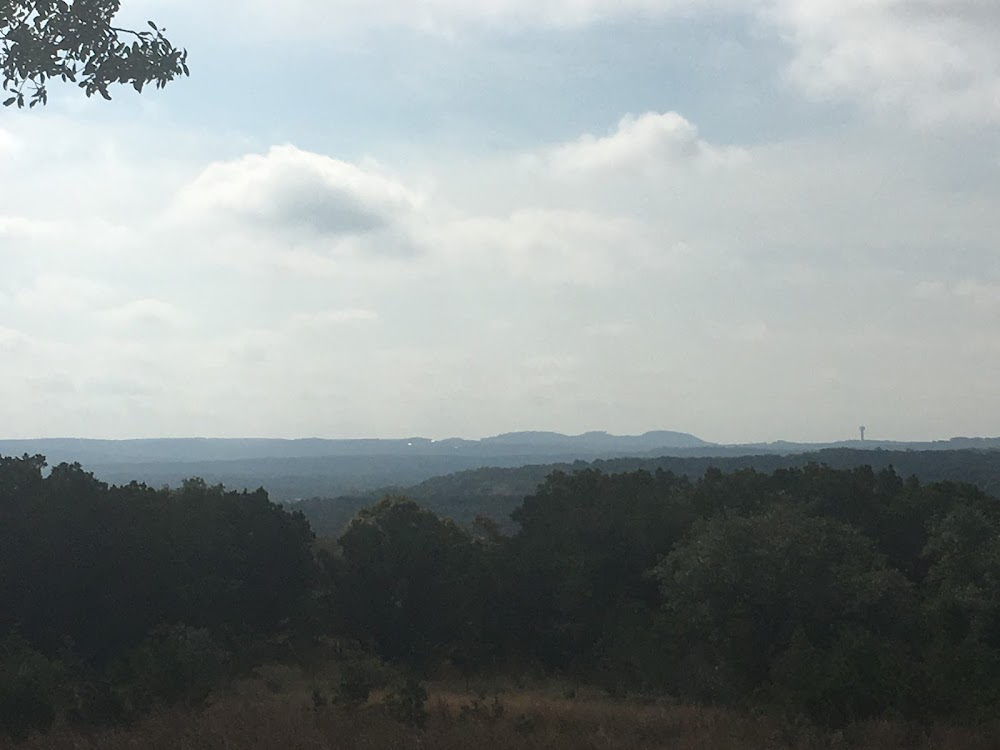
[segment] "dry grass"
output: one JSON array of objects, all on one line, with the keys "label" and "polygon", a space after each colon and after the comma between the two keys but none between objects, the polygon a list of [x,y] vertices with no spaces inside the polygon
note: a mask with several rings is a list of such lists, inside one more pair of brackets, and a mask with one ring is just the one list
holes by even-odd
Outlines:
[{"label": "dry grass", "polygon": [[426,730],[411,729],[389,719],[376,704],[355,711],[336,706],[316,707],[300,694],[273,695],[267,688],[234,694],[201,711],[170,710],[149,718],[135,727],[86,733],[64,727],[17,745],[0,744],[0,748],[15,747],[19,750],[332,750],[466,750],[550,750],[837,750],[856,747],[860,750],[931,750],[995,750],[1000,748],[1000,727],[972,729],[938,727],[924,730],[904,723],[882,722],[853,726],[842,732],[827,733],[769,718],[753,717],[728,710],[702,707],[634,704],[592,697],[558,698],[536,691],[501,696],[502,717],[463,718],[461,708],[474,698],[445,690],[431,691],[429,720]]}]

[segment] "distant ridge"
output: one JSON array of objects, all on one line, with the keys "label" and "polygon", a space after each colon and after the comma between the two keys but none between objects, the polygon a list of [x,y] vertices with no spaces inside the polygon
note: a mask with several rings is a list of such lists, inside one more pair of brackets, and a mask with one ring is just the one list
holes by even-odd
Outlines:
[{"label": "distant ridge", "polygon": [[265,487],[274,499],[284,501],[313,497],[333,497],[383,488],[403,488],[440,475],[487,467],[508,468],[621,459],[694,458],[732,458],[744,456],[791,456],[833,448],[853,453],[944,451],[990,452],[1000,460],[1000,438],[962,438],[924,443],[908,443],[872,440],[817,444],[783,442],[742,445],[715,445],[688,433],[664,430],[631,436],[620,436],[598,431],[569,436],[553,432],[514,432],[476,440],[460,439],[433,440],[419,437],[404,439],[229,439],[201,438],[117,440],[73,439],[0,440],[0,455],[43,454],[50,465],[78,462],[102,480],[113,483],[144,482],[152,486],[178,485],[183,479],[196,476],[235,489]]},{"label": "distant ridge", "polygon": [[[726,447],[727,454],[615,458],[507,467],[485,467],[442,475],[396,490],[437,513],[469,526],[478,515],[492,518],[502,529],[512,532],[516,527],[509,514],[555,470],[570,473],[586,469],[594,469],[610,474],[643,470],[651,472],[662,470],[696,479],[702,477],[710,467],[726,473],[749,469],[769,474],[780,469],[801,468],[815,462],[843,470],[867,466],[878,472],[891,467],[902,477],[916,476],[923,482],[967,482],[1000,499],[1000,450],[953,449],[892,451],[884,449],[860,450],[849,448],[831,448],[812,452],[760,453],[748,454]],[[318,535],[337,536],[358,511],[378,500],[384,488],[337,497],[312,497],[292,505],[303,512]]]},{"label": "distant ridge", "polygon": [[567,449],[584,449],[596,451],[622,450],[633,451],[645,451],[670,448],[691,448],[706,447],[713,445],[688,433],[661,430],[648,432],[637,436],[617,436],[604,431],[593,431],[574,436],[569,436],[552,432],[515,432],[482,439],[478,443],[482,446],[523,446],[535,449],[550,448],[561,452]]},{"label": "distant ridge", "polygon": [[707,447],[711,444],[687,433],[668,431],[656,431],[637,436],[618,436],[603,432],[589,432],[574,437],[552,432],[526,432],[509,433],[477,440],[454,438],[437,441],[420,437],[397,439],[357,439],[181,438],[107,440],[78,438],[54,438],[19,440],[0,440],[0,455],[44,454],[50,463],[75,462],[98,464],[237,461],[250,459],[307,458],[359,456],[448,456],[568,455],[577,453],[586,456]]},{"label": "distant ridge", "polygon": [[328,439],[312,438],[290,439],[252,438],[167,438],[112,440],[77,438],[53,438],[0,441],[0,455],[43,454],[51,464],[74,461],[90,465],[176,463],[199,463],[261,459],[299,459],[332,457],[427,456],[483,458],[516,456],[528,458],[570,457],[593,458],[618,456],[791,454],[834,448],[847,448],[867,450],[991,450],[1000,449],[1000,437],[956,437],[946,440],[915,442],[868,440],[853,440],[819,443],[779,441],[764,443],[725,444],[712,443],[685,432],[659,430],[631,436],[595,431],[574,435],[540,431],[511,432],[480,439],[453,438],[437,440],[420,437],[396,439]]},{"label": "distant ridge", "polygon": [[783,440],[765,443],[728,444],[723,447],[732,450],[738,450],[750,453],[796,453],[837,448],[847,448],[865,450],[923,451],[946,450],[1000,450],[1000,437],[951,437],[946,440],[925,441],[867,440],[854,439],[841,441],[818,443],[810,443],[792,442]]}]

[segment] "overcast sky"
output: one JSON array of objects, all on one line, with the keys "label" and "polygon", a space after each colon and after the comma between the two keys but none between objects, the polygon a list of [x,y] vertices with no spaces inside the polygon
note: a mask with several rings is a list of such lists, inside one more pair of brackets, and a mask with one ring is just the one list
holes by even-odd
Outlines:
[{"label": "overcast sky", "polygon": [[684,430],[718,442],[848,439],[865,423],[870,438],[923,439],[1000,433],[1000,4],[993,0],[203,0],[126,0],[122,18],[141,26],[150,17],[190,52],[191,78],[139,96],[121,88],[110,104],[61,87],[40,112],[0,111],[0,436],[474,437],[514,430]]}]

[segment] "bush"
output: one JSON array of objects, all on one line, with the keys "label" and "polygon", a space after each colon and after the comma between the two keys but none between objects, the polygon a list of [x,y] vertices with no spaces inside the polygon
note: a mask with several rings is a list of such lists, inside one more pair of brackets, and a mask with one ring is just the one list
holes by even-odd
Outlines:
[{"label": "bush", "polygon": [[73,686],[73,697],[66,716],[72,723],[94,726],[108,726],[124,722],[128,719],[125,698],[121,689],[110,681],[106,676],[97,677],[91,676],[87,679],[82,679]]},{"label": "bush", "polygon": [[159,629],[153,632],[137,647],[125,653],[110,669],[110,680],[121,703],[121,712],[126,718],[144,714],[156,705],[171,705],[175,704],[198,705],[205,701],[213,688],[223,680],[227,672],[228,654],[216,644],[207,630],[178,625]]},{"label": "bush", "polygon": [[392,718],[406,726],[424,728],[428,718],[426,703],[428,695],[426,690],[418,680],[408,679],[400,689],[386,696],[383,700],[383,704]]},{"label": "bush", "polygon": [[926,710],[940,715],[951,715],[969,718],[982,718],[995,716],[997,707],[1000,703],[1000,652],[972,638],[966,638],[962,642],[953,644],[940,642],[930,645],[922,665],[925,676],[921,684]]},{"label": "bush", "polygon": [[811,643],[801,630],[795,634],[789,647],[775,659],[771,671],[772,689],[791,711],[801,713],[826,726],[840,726],[855,721],[908,711],[913,689],[912,657],[901,646],[879,638],[864,628],[844,627],[827,647],[820,648]]},{"label": "bush", "polygon": [[0,730],[16,738],[22,738],[33,731],[43,731],[51,727],[56,718],[58,698],[62,686],[63,670],[59,663],[52,661],[33,649],[18,636],[11,636],[0,642]]},{"label": "bush", "polygon": [[463,720],[468,720],[490,724],[496,724],[503,716],[505,712],[505,706],[500,700],[498,695],[494,695],[492,701],[487,703],[484,696],[477,697],[468,703],[461,706],[459,717]]},{"label": "bush", "polygon": [[340,680],[335,693],[335,702],[351,707],[356,707],[367,702],[373,690],[384,686],[388,681],[386,667],[379,658],[359,653],[355,653],[348,656],[342,663],[340,667]]},{"label": "bush", "polygon": [[524,713],[515,716],[512,722],[513,729],[519,734],[527,736],[534,733],[537,728],[537,723],[534,717]]}]

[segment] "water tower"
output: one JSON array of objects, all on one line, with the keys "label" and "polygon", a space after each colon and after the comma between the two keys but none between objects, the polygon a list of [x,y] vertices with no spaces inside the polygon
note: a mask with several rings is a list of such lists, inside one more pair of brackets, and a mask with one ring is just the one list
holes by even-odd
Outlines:
[{"label": "water tower", "polygon": [[861,425],[859,429],[860,433],[860,438],[862,442],[865,440],[865,435],[866,427]]}]

